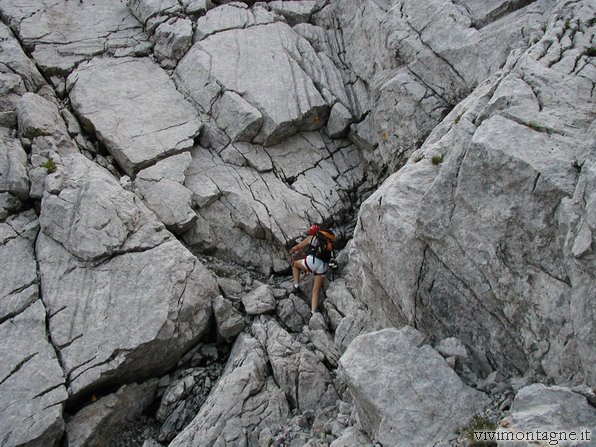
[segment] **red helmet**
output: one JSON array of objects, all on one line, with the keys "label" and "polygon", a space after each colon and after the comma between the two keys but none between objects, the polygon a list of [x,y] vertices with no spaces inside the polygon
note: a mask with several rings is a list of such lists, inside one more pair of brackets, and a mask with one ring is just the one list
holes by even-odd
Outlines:
[{"label": "red helmet", "polygon": [[320,228],[317,224],[312,224],[309,230],[309,235],[315,235],[316,233]]}]

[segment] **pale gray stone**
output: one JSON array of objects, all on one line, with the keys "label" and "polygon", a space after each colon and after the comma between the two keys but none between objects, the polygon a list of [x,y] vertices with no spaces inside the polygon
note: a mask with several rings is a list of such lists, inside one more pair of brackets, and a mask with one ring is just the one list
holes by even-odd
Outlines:
[{"label": "pale gray stone", "polygon": [[225,92],[213,105],[212,112],[218,126],[224,130],[232,142],[241,141],[251,141],[258,133],[263,122],[263,118],[260,112],[237,94],[233,92]]},{"label": "pale gray stone", "polygon": [[290,294],[289,298],[280,300],[277,305],[276,314],[277,319],[291,332],[301,332],[303,327],[308,323],[311,314],[309,305],[302,299],[293,294]]},{"label": "pale gray stone", "polygon": [[67,128],[58,108],[55,104],[34,93],[25,93],[22,97],[17,108],[19,133],[22,137],[32,139],[38,136],[59,134],[64,135],[68,135]]},{"label": "pale gray stone", "polygon": [[268,358],[272,368],[275,381],[284,392],[291,407],[296,408],[300,411],[313,410],[334,404],[338,397],[333,384],[330,373],[316,356],[297,341],[272,318],[265,316],[261,316],[253,325],[253,330],[260,343],[265,346]]},{"label": "pale gray stone", "polygon": [[137,55],[147,55],[150,45],[140,23],[131,14],[126,2],[118,0],[108,0],[94,3],[85,1],[79,2],[64,0],[55,1],[43,0],[32,4],[2,0],[2,10],[10,26],[15,28],[24,46],[32,51],[32,55],[41,69],[50,74],[68,75],[77,64],[100,54],[109,54],[118,56]]},{"label": "pale gray stone", "polygon": [[[130,10],[137,19],[146,27],[149,19],[154,17],[177,13],[181,11],[180,3],[176,0],[130,0],[128,3]],[[152,33],[154,29],[149,28],[148,32]]]},{"label": "pale gray stone", "polygon": [[[8,92],[16,87],[14,93],[18,93],[10,102],[11,105],[10,110],[16,110],[16,100],[26,91],[36,91],[47,83],[33,61],[27,57],[21,46],[10,29],[4,23],[0,23],[0,62],[0,73],[7,76],[5,80],[13,84],[9,89],[3,84],[3,94],[7,95]],[[17,87],[20,83],[13,76],[20,77],[24,89]],[[3,105],[2,110],[7,110],[4,105],[5,97],[3,101],[0,101]]]},{"label": "pale gray stone", "polygon": [[110,445],[121,437],[122,431],[131,422],[142,415],[143,411],[152,403],[158,383],[157,378],[144,383],[125,385],[119,388],[116,392],[103,397],[85,407],[74,415],[66,425],[66,434],[69,447],[102,447]]},{"label": "pale gray stone", "polygon": [[245,328],[245,322],[240,312],[234,308],[231,302],[220,295],[213,300],[213,308],[219,334],[228,342],[230,342]]},{"label": "pale gray stone", "polygon": [[246,4],[239,2],[232,2],[234,3],[223,5],[211,10],[197,21],[193,42],[200,41],[213,34],[233,29],[240,29],[258,25],[272,23],[280,19],[260,5],[249,10]]},{"label": "pale gray stone", "polygon": [[[280,22],[216,33],[196,43],[180,62],[174,75],[178,85],[188,98],[205,111],[209,111],[213,101],[219,93],[220,87],[238,93],[262,114],[264,121],[257,138],[260,143],[272,144],[300,130],[312,130],[323,126],[328,115],[328,107],[311,79],[302,67],[318,64],[321,71],[319,59],[310,45],[287,25]],[[276,70],[269,70],[274,65]]]},{"label": "pale gray stone", "polygon": [[249,293],[242,297],[242,302],[247,313],[254,315],[270,312],[276,308],[276,301],[273,295],[273,291],[269,285],[264,284],[259,286]]},{"label": "pale gray stone", "polygon": [[41,225],[43,233],[37,239],[36,252],[40,267],[43,296],[48,307],[49,329],[69,378],[69,392],[75,396],[106,383],[117,383],[123,376],[129,380],[139,380],[163,373],[176,364],[179,357],[198,341],[208,328],[211,312],[211,301],[217,294],[217,284],[205,267],[173,237],[164,228],[133,194],[123,190],[115,178],[80,155],[74,155],[63,160],[65,169],[59,192],[45,195],[42,202]]},{"label": "pale gray stone", "polygon": [[154,165],[139,172],[134,182],[134,190],[147,206],[169,230],[175,233],[182,233],[188,230],[197,218],[196,214],[192,208],[192,192],[184,186],[185,172],[191,161],[190,153],[186,152],[181,154],[172,156],[158,162]]},{"label": "pale gray stone", "polygon": [[[510,433],[525,432],[529,431],[533,433],[537,430],[543,431],[575,431],[579,439],[582,430],[588,430],[592,433],[591,442],[587,443],[584,435],[584,442],[560,442],[560,445],[577,446],[594,445],[593,433],[596,429],[596,409],[587,402],[586,398],[565,387],[554,386],[548,387],[542,384],[533,384],[521,389],[515,397],[511,412],[501,423],[497,431],[499,435],[505,437]],[[536,444],[529,442],[513,442],[498,441],[499,446],[513,445],[517,447],[524,447]]]},{"label": "pale gray stone", "polygon": [[316,1],[312,0],[298,1],[282,1],[278,0],[267,3],[271,10],[283,16],[291,27],[299,23],[304,23],[309,21],[312,14],[318,10],[319,8]]},{"label": "pale gray stone", "polygon": [[73,107],[79,116],[93,131],[114,157],[127,174],[132,175],[137,171],[166,156],[184,151],[192,147],[194,138],[199,132],[201,125],[197,112],[178,92],[167,74],[156,64],[147,58],[135,59],[130,58],[114,59],[107,58],[93,60],[80,66],[67,78]]},{"label": "pale gray stone", "polygon": [[332,138],[336,138],[344,136],[349,128],[353,120],[352,115],[348,109],[341,103],[337,102],[332,108],[330,114],[326,129],[328,134]]},{"label": "pale gray stone", "polygon": [[348,427],[341,435],[330,444],[330,447],[342,447],[365,446],[371,444],[370,440],[365,433],[360,430],[356,427]]},{"label": "pale gray stone", "polygon": [[29,179],[27,173],[27,155],[19,141],[9,137],[3,133],[0,133],[0,193],[8,193],[20,199],[26,200],[29,195]]},{"label": "pale gray stone", "polygon": [[193,33],[191,20],[173,17],[165,22],[160,24],[155,31],[152,40],[155,41],[154,54],[160,63],[168,68],[174,68],[178,62],[190,48],[192,44],[192,37]]},{"label": "pale gray stone", "polygon": [[64,403],[68,397],[65,387],[65,378],[53,348],[46,336],[46,311],[41,301],[37,300],[31,306],[15,317],[0,324],[0,355],[2,359],[0,366],[0,437],[6,446],[29,445],[48,446],[57,444],[62,437],[64,429],[64,422],[62,414]]},{"label": "pale gray stone", "polygon": [[236,340],[224,372],[195,418],[168,446],[179,447],[225,445],[256,445],[261,431],[266,427],[281,423],[286,420],[289,414],[289,408],[284,394],[271,378],[267,378],[267,365],[264,352],[259,343],[251,336],[243,333]]},{"label": "pale gray stone", "polygon": [[0,263],[2,267],[0,271],[0,323],[22,312],[38,299],[37,269],[33,243],[39,227],[35,213],[31,210],[10,217],[4,222],[0,224]]},{"label": "pale gray stone", "polygon": [[454,337],[450,337],[442,340],[434,347],[439,353],[445,357],[456,357],[463,360],[467,359],[468,355],[468,352],[462,341]]},{"label": "pale gray stone", "polygon": [[353,395],[361,424],[369,435],[384,445],[416,446],[433,445],[466,426],[472,417],[490,402],[482,393],[465,385],[447,364],[441,355],[427,345],[417,347],[404,332],[393,329],[385,329],[360,336],[350,344],[340,360],[342,374]]}]

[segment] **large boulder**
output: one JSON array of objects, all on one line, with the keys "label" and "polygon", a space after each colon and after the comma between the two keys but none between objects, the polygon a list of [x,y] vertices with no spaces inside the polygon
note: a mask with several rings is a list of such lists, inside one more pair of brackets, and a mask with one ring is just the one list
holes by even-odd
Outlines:
[{"label": "large boulder", "polygon": [[68,86],[73,107],[85,125],[94,132],[127,173],[131,175],[165,157],[190,149],[193,145],[193,139],[199,132],[201,124],[196,111],[177,90],[167,74],[156,64],[148,58],[99,58],[80,65],[68,78]]},{"label": "large boulder", "polygon": [[[535,435],[537,431],[542,432],[537,437],[536,441],[552,441],[551,432],[563,432],[567,437],[574,431],[576,439],[568,438],[568,440],[581,442],[559,442],[560,445],[577,446],[594,445],[593,435],[596,430],[596,409],[581,395],[574,392],[570,388],[554,386],[549,387],[536,383],[521,389],[515,397],[511,412],[500,424],[497,433],[499,446],[505,446],[512,445],[510,440],[520,440],[516,437],[519,432]],[[515,447],[523,447],[535,445],[535,442],[515,442]],[[566,439],[562,438],[557,441]]]},{"label": "large boulder", "polygon": [[122,436],[122,431],[127,428],[126,425],[139,418],[153,401],[158,382],[156,378],[142,384],[136,384],[124,385],[114,393],[102,397],[77,412],[68,422],[66,426],[66,434],[69,447],[102,447],[111,445]]},{"label": "large boulder", "polygon": [[5,446],[31,445],[36,446],[49,446],[56,445],[62,437],[65,425],[62,414],[64,403],[68,396],[65,387],[65,375],[61,367],[55,351],[46,334],[46,310],[41,301],[37,300],[25,310],[10,320],[3,321],[0,325],[0,354],[2,358],[0,365],[0,438]]},{"label": "large boulder", "polygon": [[[435,340],[455,336],[487,357],[491,363],[517,374],[531,370],[556,380],[594,383],[594,338],[595,290],[593,236],[596,225],[594,211],[593,101],[589,99],[592,87],[582,71],[595,72],[586,54],[590,45],[587,18],[592,7],[585,3],[561,6],[553,12],[544,37],[525,52],[515,51],[500,72],[481,85],[451,112],[401,170],[392,176],[362,205],[351,254],[352,283],[362,304],[370,309],[371,321],[389,325],[412,324]],[[575,35],[571,47],[566,36]]]},{"label": "large boulder", "polygon": [[330,109],[308,73],[322,70],[321,64],[312,47],[286,24],[279,22],[242,29],[233,29],[214,34],[196,43],[180,62],[173,76],[180,89],[185,92],[188,98],[205,112],[209,112],[213,102],[223,90],[236,92],[261,113],[263,122],[255,141],[268,145],[278,142],[300,130],[311,130],[323,127]]},{"label": "large boulder", "polygon": [[340,360],[343,377],[352,393],[361,423],[368,434],[383,445],[392,446],[430,446],[449,438],[457,431],[465,427],[475,414],[490,402],[483,394],[465,385],[440,354],[427,345],[420,345],[421,335],[407,327],[401,330],[387,329],[359,336],[350,345]]},{"label": "large boulder", "polygon": [[106,53],[121,56],[148,54],[150,45],[140,23],[131,15],[126,2],[118,0],[107,0],[100,3],[44,0],[33,3],[15,2],[11,0],[1,0],[0,8],[9,25],[15,30],[26,48],[32,51],[33,57],[46,74],[55,74],[66,75],[79,63],[100,54]]},{"label": "large boulder", "polygon": [[267,365],[264,352],[256,339],[247,334],[241,334],[236,340],[225,369],[221,377],[194,419],[168,446],[173,447],[204,447],[218,445],[257,445],[260,431],[275,424],[280,424],[288,418],[289,408],[283,392],[267,374]]},{"label": "large boulder", "polygon": [[44,301],[48,307],[50,335],[56,345],[69,378],[69,393],[74,396],[93,391],[105,383],[126,383],[160,374],[170,368],[207,331],[211,313],[211,301],[217,294],[217,284],[211,275],[191,253],[175,240],[134,195],[124,190],[110,174],[80,155],[66,157],[55,175],[56,186],[42,200],[41,223],[42,234],[37,239],[37,256],[40,268]]}]

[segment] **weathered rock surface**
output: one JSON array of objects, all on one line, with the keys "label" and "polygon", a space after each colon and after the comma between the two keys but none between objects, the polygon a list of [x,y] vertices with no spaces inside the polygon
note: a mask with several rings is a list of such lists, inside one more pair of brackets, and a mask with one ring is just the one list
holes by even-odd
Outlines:
[{"label": "weathered rock surface", "polygon": [[211,299],[217,295],[217,284],[209,272],[177,241],[172,238],[133,194],[122,190],[116,179],[80,155],[74,155],[63,160],[63,166],[55,175],[63,176],[62,185],[42,200],[41,226],[43,233],[37,240],[37,254],[41,271],[43,298],[49,313],[49,328],[68,376],[69,392],[73,395],[93,389],[108,381],[139,380],[167,369],[207,331],[211,309]]},{"label": "weathered rock surface", "polygon": [[409,446],[432,445],[449,438],[455,431],[466,426],[469,420],[489,402],[481,393],[463,384],[455,372],[448,366],[443,357],[427,345],[421,346],[412,340],[417,338],[405,330],[386,329],[357,337],[350,345],[340,360],[342,371],[348,386],[353,393],[360,420],[365,431],[383,445]]},{"label": "weathered rock surface", "polygon": [[[348,191],[362,182],[364,173],[359,152],[355,146],[343,141],[326,143],[318,131],[296,135],[279,144],[267,148],[246,143],[237,143],[225,147],[219,154],[204,148],[197,148],[192,151],[193,160],[188,168],[185,186],[193,192],[193,200],[198,209],[198,220],[192,229],[184,235],[185,241],[193,248],[217,250],[219,256],[254,266],[267,273],[271,270],[280,271],[287,269],[287,241],[301,236],[311,222],[323,221],[344,211],[351,206]],[[230,227],[230,216],[233,223]]]},{"label": "weathered rock surface", "polygon": [[18,105],[17,109],[19,133],[24,138],[32,139],[38,136],[51,135],[57,134],[68,135],[68,131],[57,106],[51,102],[34,93],[25,93],[22,97]]},{"label": "weathered rock surface", "polygon": [[33,211],[28,211],[10,217],[4,222],[0,224],[0,263],[2,267],[0,271],[0,323],[17,315],[35,302],[38,298],[37,268],[33,245],[39,227],[36,215]]},{"label": "weathered rock surface", "polygon": [[[584,432],[584,442],[560,442],[561,445],[577,446],[594,444],[593,434],[596,428],[596,409],[587,402],[586,398],[568,388],[555,386],[548,387],[542,384],[533,384],[522,389],[517,393],[511,410],[511,414],[505,418],[498,429],[500,436],[507,436],[508,432],[513,435],[518,432],[525,432],[529,431],[533,433],[537,430],[544,432],[559,431],[575,431],[579,441],[583,429],[588,431],[592,434],[588,443]],[[513,445],[521,447],[536,444],[527,442],[517,442]],[[512,445],[512,442],[498,442],[498,446]]]},{"label": "weathered rock surface", "polygon": [[[269,145],[277,142],[301,130],[311,130],[319,128],[324,124],[328,115],[328,105],[305,70],[322,70],[320,62],[311,46],[283,22],[245,28],[235,29],[214,34],[196,43],[180,62],[174,75],[180,89],[204,112],[209,112],[214,101],[220,93],[221,88],[238,93],[263,115],[263,124],[255,141]],[[276,66],[276,71],[269,70],[270,66]]]},{"label": "weathered rock surface", "polygon": [[291,407],[302,411],[325,407],[334,404],[337,398],[337,394],[328,371],[315,355],[298,342],[273,319],[262,315],[253,327],[256,337],[266,350],[276,383],[284,392]]},{"label": "weathered rock surface", "polygon": [[46,311],[41,301],[37,300],[28,308],[15,317],[0,324],[0,354],[3,360],[0,365],[0,436],[3,444],[8,446],[27,445],[53,445],[61,439],[64,428],[64,421],[62,415],[62,407],[68,396],[65,387],[64,373],[59,363],[55,352],[46,335]]},{"label": "weathered rock surface", "polygon": [[40,67],[48,74],[66,75],[80,62],[105,53],[122,56],[147,54],[150,46],[140,24],[130,12],[126,3],[119,0],[107,0],[100,3],[44,0],[35,3],[17,2],[10,0],[1,0],[0,8],[9,25],[16,31],[26,48],[32,51],[32,55]]},{"label": "weathered rock surface", "polygon": [[299,23],[307,23],[310,19],[313,13],[315,13],[319,8],[316,1],[309,0],[296,2],[280,1],[278,0],[269,2],[268,5],[271,10],[283,16],[291,27]]},{"label": "weathered rock surface", "polygon": [[163,158],[190,149],[193,145],[193,139],[199,132],[201,124],[196,111],[181,95],[165,72],[156,64],[147,58],[134,59],[130,58],[114,59],[96,59],[81,65],[68,78],[69,93],[74,109],[82,120],[97,136],[119,163],[129,176]]},{"label": "weathered rock surface", "polygon": [[179,60],[183,57],[190,48],[192,44],[193,29],[191,20],[174,17],[160,24],[155,31],[153,38],[156,43],[154,49],[155,56],[162,66],[169,68],[174,68]]},{"label": "weathered rock surface", "polygon": [[371,320],[390,327],[409,323],[438,340],[454,335],[486,356],[492,364],[519,373],[530,369],[562,382],[594,382],[594,326],[594,285],[592,244],[595,225],[593,210],[594,147],[591,91],[592,84],[585,75],[595,72],[593,62],[585,55],[590,26],[582,19],[592,7],[584,3],[559,7],[550,18],[544,37],[527,50],[514,52],[505,66],[452,111],[405,167],[388,179],[362,206],[352,249],[356,295],[371,312]]},{"label": "weathered rock surface", "polygon": [[253,137],[257,135],[261,127],[263,120],[261,113],[254,107],[237,94],[233,92],[225,92],[213,105],[213,115],[219,127],[224,130],[232,142],[241,141],[251,141]]},{"label": "weathered rock surface", "polygon": [[185,172],[191,161],[190,153],[186,152],[172,156],[158,162],[154,165],[139,172],[134,182],[135,191],[142,199],[146,206],[154,212],[158,218],[167,228],[176,233],[183,233],[189,229],[198,217],[192,208],[192,192],[184,186]]},{"label": "weathered rock surface", "polygon": [[242,302],[247,313],[254,315],[270,312],[276,308],[276,301],[274,297],[273,292],[270,286],[265,284],[259,286],[247,294],[242,297]]},{"label": "weathered rock surface", "polygon": [[221,296],[217,296],[213,302],[213,308],[219,334],[227,341],[230,342],[244,329],[245,323],[241,313],[235,309],[230,301]]},{"label": "weathered rock surface", "polygon": [[27,155],[19,141],[11,138],[2,131],[0,134],[0,193],[9,194],[19,199],[27,199],[29,194],[29,180],[27,172]]},{"label": "weathered rock surface", "polygon": [[74,415],[72,419],[66,425],[67,442],[70,447],[102,447],[111,445],[120,438],[122,430],[127,423],[139,417],[148,406],[152,403],[157,385],[158,380],[154,379],[142,384],[136,384],[124,385],[116,392],[103,397],[85,407]]},{"label": "weathered rock surface", "polygon": [[169,444],[171,447],[227,445],[256,445],[261,430],[268,426],[283,422],[290,412],[283,391],[278,388],[273,379],[267,377],[267,367],[264,353],[256,339],[247,334],[242,334],[237,338],[223,374],[198,414],[188,427]]}]

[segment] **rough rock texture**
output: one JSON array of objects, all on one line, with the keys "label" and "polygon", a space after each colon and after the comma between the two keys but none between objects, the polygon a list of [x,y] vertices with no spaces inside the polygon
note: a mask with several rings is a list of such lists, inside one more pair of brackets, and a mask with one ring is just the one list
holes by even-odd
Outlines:
[{"label": "rough rock texture", "polygon": [[34,93],[25,93],[22,97],[17,108],[18,122],[19,132],[23,138],[33,139],[38,136],[59,134],[68,135],[68,131],[58,108],[55,104]]},{"label": "rough rock texture", "polygon": [[17,32],[25,47],[32,51],[32,55],[42,69],[48,74],[66,75],[80,62],[105,53],[121,56],[147,54],[150,46],[140,24],[130,12],[126,3],[119,0],[107,0],[99,3],[85,2],[43,0],[32,3],[1,0],[0,8],[9,25]]},{"label": "rough rock texture", "polygon": [[424,139],[444,117],[448,111],[505,62],[510,51],[517,48],[525,48],[527,40],[539,34],[546,17],[555,1],[523,2],[496,1],[494,6],[499,12],[485,17],[480,27],[476,21],[476,14],[482,14],[477,6],[471,6],[472,12],[459,2],[445,2],[437,0],[399,2],[395,1],[353,0],[345,2],[333,2],[316,17],[315,24],[329,28],[331,23],[341,30],[343,49],[342,60],[346,61],[352,71],[369,85],[371,91],[370,134],[365,138],[372,152],[364,153],[369,161],[397,168],[404,157],[420,146]]},{"label": "rough rock texture", "polygon": [[158,218],[167,228],[176,233],[182,233],[189,229],[198,217],[192,208],[192,192],[183,186],[185,179],[185,171],[192,160],[188,152],[172,156],[158,162],[154,165],[139,172],[134,182],[135,191],[143,200],[147,207],[155,213]]},{"label": "rough rock texture", "polygon": [[226,133],[232,142],[241,141],[250,141],[257,134],[261,127],[263,120],[261,113],[236,93],[232,92],[225,92],[213,105],[213,115],[218,124]]},{"label": "rough rock texture", "polygon": [[237,339],[223,374],[198,414],[188,427],[169,444],[172,447],[193,446],[191,447],[223,445],[256,445],[261,431],[265,427],[281,422],[287,418],[289,410],[283,391],[278,388],[273,379],[267,377],[267,367],[264,353],[256,339],[247,334],[241,334]]},{"label": "rough rock texture", "polygon": [[244,306],[245,310],[248,314],[256,315],[272,311],[276,306],[276,302],[271,287],[267,285],[261,285],[249,293],[242,297],[242,302]]},{"label": "rough rock texture", "polygon": [[[386,326],[412,324],[436,340],[455,335],[495,365],[517,373],[529,370],[561,382],[594,382],[594,302],[590,297],[595,294],[593,236],[596,225],[594,214],[594,136],[591,74],[595,73],[594,61],[586,55],[590,33],[586,19],[594,10],[583,2],[559,6],[549,19],[544,36],[527,50],[513,52],[506,65],[454,109],[401,170],[388,179],[361,207],[351,255],[356,294],[372,315],[370,320]],[[386,262],[373,262],[382,257]]]},{"label": "rough rock texture", "polygon": [[37,268],[33,245],[39,227],[36,215],[31,211],[27,211],[20,214],[9,217],[6,221],[0,224],[0,263],[2,267],[0,271],[0,323],[21,313],[38,299]]},{"label": "rough rock texture", "polygon": [[[311,130],[319,128],[323,125],[328,114],[328,106],[312,80],[304,70],[321,70],[320,62],[310,45],[283,22],[240,29],[234,29],[214,34],[196,43],[181,61],[176,70],[175,77],[178,85],[201,110],[209,112],[214,101],[223,89],[238,93],[263,115],[263,125],[255,141],[269,145],[277,142],[301,130]],[[269,69],[275,65],[275,72]]]},{"label": "rough rock texture", "polygon": [[245,325],[244,319],[239,311],[235,309],[230,301],[221,296],[217,296],[213,302],[213,308],[218,329],[219,334],[227,341],[230,342],[244,329]]},{"label": "rough rock texture", "polygon": [[24,200],[28,198],[29,192],[29,180],[27,172],[27,155],[19,141],[12,138],[0,131],[0,193],[13,196],[17,199]]},{"label": "rough rock texture", "polygon": [[[502,421],[498,430],[502,436],[507,436],[507,433],[511,433],[541,430],[557,431],[555,430],[574,431],[580,436],[581,429],[591,432],[591,442],[559,443],[563,445],[577,446],[586,445],[594,445],[593,435],[596,429],[596,409],[587,402],[586,398],[568,388],[555,386],[548,387],[542,384],[533,384],[520,390],[516,396],[509,416]],[[517,446],[528,446],[533,444],[523,442],[513,444]],[[499,446],[511,445],[511,442],[498,442]]]},{"label": "rough rock texture", "polygon": [[327,143],[319,132],[307,132],[290,137],[283,143],[266,148],[248,143],[237,143],[225,146],[217,152],[204,148],[192,150],[193,159],[187,171],[185,186],[193,192],[193,200],[198,209],[198,219],[194,227],[183,238],[192,248],[217,250],[218,255],[245,264],[253,265],[267,273],[271,270],[280,271],[287,269],[287,241],[302,235],[311,222],[322,221],[346,211],[350,206],[349,191],[363,181],[364,172],[357,146],[343,140]]},{"label": "rough rock texture", "polygon": [[383,445],[417,446],[434,444],[449,437],[457,430],[466,426],[469,420],[489,402],[481,393],[466,386],[438,353],[427,345],[421,346],[412,340],[417,338],[405,330],[387,329],[359,336],[352,342],[340,360],[341,367],[348,386],[353,393],[360,420],[365,430]]},{"label": "rough rock texture", "polygon": [[113,445],[114,441],[118,440],[122,429],[127,423],[140,416],[145,409],[152,403],[157,385],[157,380],[154,379],[142,384],[124,385],[116,392],[103,397],[92,403],[77,413],[66,425],[66,434],[69,447],[101,447]]},{"label": "rough rock texture", "polygon": [[211,300],[217,293],[217,286],[211,275],[179,242],[174,239],[132,193],[124,191],[113,177],[80,155],[63,159],[63,167],[54,175],[62,177],[61,185],[45,196],[42,202],[41,226],[43,233],[37,240],[37,253],[41,271],[43,298],[48,308],[50,332],[59,352],[68,377],[69,392],[73,395],[96,388],[101,384],[111,381],[130,381],[144,378],[170,367],[207,330],[211,309]]},{"label": "rough rock texture", "polygon": [[[113,59],[112,58],[96,59],[81,65],[68,78],[68,86],[73,107],[86,126],[92,130],[130,176],[138,170],[154,163],[160,158],[190,149],[193,144],[193,139],[199,132],[201,123],[194,108],[183,98],[165,72],[148,58],[135,59],[131,58]],[[163,113],[163,108],[167,108],[168,114]]]},{"label": "rough rock texture", "polygon": [[62,436],[64,425],[62,414],[62,407],[68,396],[65,387],[65,377],[54,350],[46,337],[46,311],[41,301],[37,300],[32,305],[12,319],[0,323],[0,354],[3,360],[0,366],[0,436],[3,444],[8,446],[27,445],[54,445]]}]

